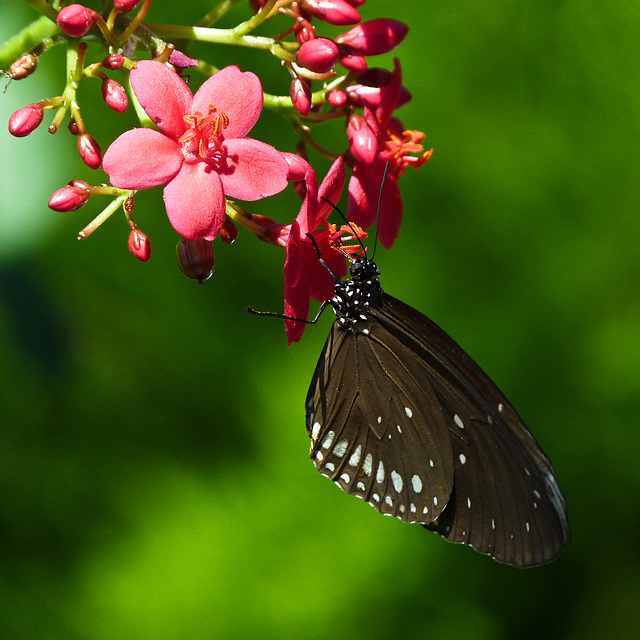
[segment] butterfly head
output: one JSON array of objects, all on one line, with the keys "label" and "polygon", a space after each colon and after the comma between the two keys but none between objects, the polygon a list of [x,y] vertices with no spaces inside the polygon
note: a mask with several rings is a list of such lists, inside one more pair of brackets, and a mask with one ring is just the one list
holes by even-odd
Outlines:
[{"label": "butterfly head", "polygon": [[379,277],[380,273],[376,265],[373,261],[366,258],[356,257],[353,261],[350,267],[350,271],[351,279],[355,282],[362,283],[375,280]]}]

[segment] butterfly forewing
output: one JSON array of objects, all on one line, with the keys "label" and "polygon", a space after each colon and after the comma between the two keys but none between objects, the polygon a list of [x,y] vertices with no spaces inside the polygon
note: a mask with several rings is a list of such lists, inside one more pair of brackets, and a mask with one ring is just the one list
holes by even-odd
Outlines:
[{"label": "butterfly forewing", "polygon": [[[570,539],[565,502],[548,459],[509,402],[480,368],[446,333],[422,314],[379,290],[378,282],[354,280],[336,284],[336,296],[331,302],[337,317],[315,371],[307,398],[307,428],[312,440],[311,455],[319,471],[336,482],[346,492],[362,498],[384,514],[419,523],[452,541],[466,544],[501,561],[518,566],[539,565],[554,559]],[[375,264],[359,258],[358,273],[365,267],[377,275]]]}]

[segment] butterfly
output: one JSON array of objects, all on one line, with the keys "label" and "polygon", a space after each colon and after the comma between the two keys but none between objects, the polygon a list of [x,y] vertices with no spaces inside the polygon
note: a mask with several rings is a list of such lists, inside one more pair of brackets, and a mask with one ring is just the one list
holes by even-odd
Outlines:
[{"label": "butterfly", "polygon": [[522,568],[551,562],[570,541],[566,502],[549,459],[505,396],[475,362],[454,340],[423,314],[382,291],[376,264],[365,257],[354,257],[350,269],[350,279],[336,282],[333,297],[322,306],[331,306],[337,315],[314,372],[306,400],[306,425],[311,441],[311,456],[319,472],[334,481],[342,490],[365,500],[379,512],[412,523],[418,523],[453,542],[464,543],[501,562]]}]

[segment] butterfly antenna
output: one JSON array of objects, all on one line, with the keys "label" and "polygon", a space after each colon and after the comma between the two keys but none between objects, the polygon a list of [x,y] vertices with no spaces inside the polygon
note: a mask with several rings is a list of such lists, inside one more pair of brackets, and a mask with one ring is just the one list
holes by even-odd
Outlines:
[{"label": "butterfly antenna", "polygon": [[[363,243],[362,240],[351,223],[346,217],[337,205],[336,205],[330,200],[324,196],[320,196],[322,200],[326,202],[336,211],[351,230],[354,236],[358,241],[366,257],[366,248]],[[335,247],[339,250],[353,263],[353,257],[351,256],[340,247]]]},{"label": "butterfly antenna", "polygon": [[371,259],[372,260],[374,259],[377,247],[379,232],[380,219],[381,211],[383,190],[385,185],[389,169],[389,162],[385,163],[385,167],[383,175],[379,194],[377,215],[376,228],[376,236],[375,236],[373,253]]}]

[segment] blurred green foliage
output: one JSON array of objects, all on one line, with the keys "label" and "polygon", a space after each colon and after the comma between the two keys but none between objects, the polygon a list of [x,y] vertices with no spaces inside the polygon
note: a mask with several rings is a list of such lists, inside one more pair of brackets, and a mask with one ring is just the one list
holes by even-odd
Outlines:
[{"label": "blurred green foliage", "polygon": [[[242,233],[233,247],[216,244],[216,274],[202,287],[182,277],[172,256],[177,239],[166,220],[159,191],[138,194],[135,218],[154,246],[151,262],[143,266],[127,252],[125,221],[117,215],[83,243],[74,238],[102,203],[66,215],[46,208],[48,195],[71,179],[106,180],[83,167],[65,130],[51,137],[43,127],[24,140],[0,135],[0,568],[0,636],[9,639],[46,639],[421,638],[488,640],[540,638],[636,638],[640,627],[640,553],[636,538],[640,523],[640,205],[637,152],[640,141],[640,93],[638,89],[640,15],[634,3],[586,0],[550,3],[369,1],[361,8],[365,19],[389,15],[410,24],[410,34],[398,53],[413,100],[400,112],[406,127],[424,130],[436,153],[428,165],[402,178],[406,220],[395,248],[377,253],[384,289],[429,314],[474,355],[512,400],[552,459],[568,501],[574,540],[555,563],[521,572],[376,513],[365,504],[341,493],[317,473],[308,459],[303,397],[331,318],[308,330],[300,344],[287,348],[281,321],[250,317],[245,305],[277,310],[282,306],[282,252]],[[11,85],[0,98],[0,122],[17,108],[60,92],[64,81],[62,49],[45,54],[36,75]],[[288,93],[287,74],[266,54],[197,45],[193,48],[221,67],[232,62],[259,72],[268,92]],[[81,98],[89,131],[102,142],[131,127],[133,115],[117,116],[100,101],[98,81],[85,83]],[[149,20],[192,25],[212,4],[155,1]],[[0,6],[0,36],[6,39],[36,15],[26,2],[11,1]],[[292,132],[276,115],[266,113],[252,135],[292,151]],[[295,196],[285,194],[257,203],[254,210],[286,223],[298,211]],[[247,10],[240,2],[227,26]]]}]

